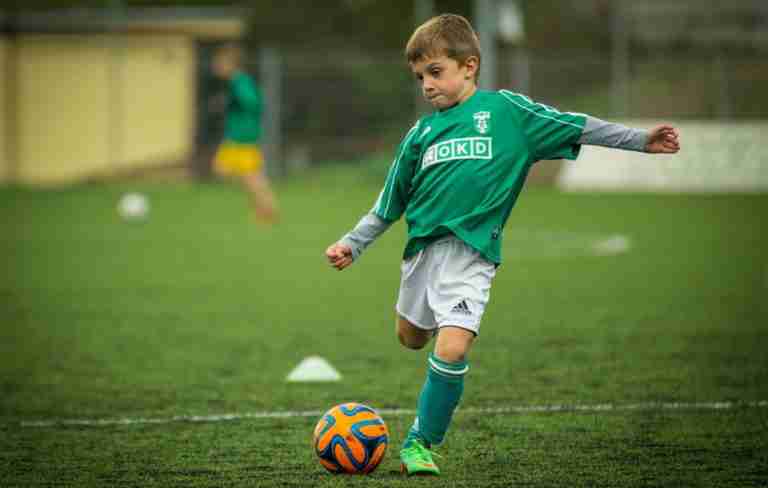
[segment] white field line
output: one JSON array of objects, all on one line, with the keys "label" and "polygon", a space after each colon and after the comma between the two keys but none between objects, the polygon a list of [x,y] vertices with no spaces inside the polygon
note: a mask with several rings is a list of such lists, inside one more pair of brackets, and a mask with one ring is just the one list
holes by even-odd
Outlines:
[{"label": "white field line", "polygon": [[[752,408],[768,408],[768,401],[753,401],[751,402],[650,402],[627,404],[569,404],[527,405],[500,407],[476,408],[471,407],[458,409],[456,414],[487,415],[585,412],[589,413],[635,411],[671,410],[675,411],[698,410],[713,411]],[[273,411],[234,413],[211,415],[182,415],[170,417],[146,418],[80,419],[60,419],[29,421],[22,421],[18,425],[25,428],[68,426],[97,427],[105,426],[185,423],[210,423],[231,421],[284,418],[318,418],[325,412],[318,410],[306,410],[304,411]],[[381,409],[377,411],[384,417],[411,416],[417,414],[415,409]]]}]

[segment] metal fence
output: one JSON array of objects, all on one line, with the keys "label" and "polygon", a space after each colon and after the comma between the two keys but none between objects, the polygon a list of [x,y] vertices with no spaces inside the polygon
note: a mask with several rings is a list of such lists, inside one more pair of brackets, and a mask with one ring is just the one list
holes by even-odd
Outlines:
[{"label": "metal fence", "polygon": [[[626,61],[627,75],[616,78],[614,63],[604,53],[583,51],[536,52],[508,50],[500,53],[497,72],[498,86],[522,92],[537,100],[564,110],[582,112],[608,119],[697,120],[748,120],[768,118],[768,58],[743,53],[701,52],[639,53]],[[272,133],[279,133],[281,145],[278,157],[285,166],[281,171],[323,161],[361,161],[377,154],[389,154],[402,136],[418,117],[430,110],[419,98],[418,88],[399,52],[376,56],[341,51],[319,55],[309,52],[273,51],[272,65],[266,70],[259,48],[252,51],[248,68],[262,81],[267,77],[279,84],[278,99],[266,99],[278,120],[266,119],[265,124],[278,124]]]}]

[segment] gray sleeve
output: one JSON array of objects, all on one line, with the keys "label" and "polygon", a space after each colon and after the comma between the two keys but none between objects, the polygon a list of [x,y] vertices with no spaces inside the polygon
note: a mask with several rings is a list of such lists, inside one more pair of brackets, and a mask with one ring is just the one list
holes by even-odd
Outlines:
[{"label": "gray sleeve", "polygon": [[630,128],[619,124],[607,122],[587,115],[586,123],[581,136],[578,142],[581,144],[602,146],[640,152],[644,152],[649,131]]},{"label": "gray sleeve", "polygon": [[350,232],[343,236],[339,242],[348,246],[352,249],[352,253],[353,261],[357,259],[365,249],[369,245],[392,225],[393,222],[385,220],[372,212],[366,214]]}]

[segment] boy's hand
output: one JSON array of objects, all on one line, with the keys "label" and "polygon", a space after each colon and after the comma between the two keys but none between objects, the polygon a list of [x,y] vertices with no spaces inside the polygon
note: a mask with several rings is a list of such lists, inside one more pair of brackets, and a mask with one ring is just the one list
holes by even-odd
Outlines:
[{"label": "boy's hand", "polygon": [[337,242],[326,249],[325,254],[330,264],[338,270],[342,270],[349,266],[353,262],[352,249],[348,246]]},{"label": "boy's hand", "polygon": [[645,148],[645,152],[650,153],[657,153],[672,154],[676,153],[680,150],[679,135],[676,129],[669,125],[662,125],[652,129],[649,133]]}]

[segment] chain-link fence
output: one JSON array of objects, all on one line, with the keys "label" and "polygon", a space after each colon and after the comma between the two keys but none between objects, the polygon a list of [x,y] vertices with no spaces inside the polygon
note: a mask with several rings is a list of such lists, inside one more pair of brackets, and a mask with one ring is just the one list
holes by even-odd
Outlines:
[{"label": "chain-link fence", "polygon": [[[596,52],[579,52],[566,54],[532,53],[527,54],[527,67],[514,59],[502,60],[500,69],[501,85],[519,88],[530,96],[562,108],[613,118],[717,119],[722,120],[768,118],[768,98],[761,86],[768,86],[768,57],[751,56],[742,54],[665,52],[661,55],[647,53],[634,56],[627,61],[627,76],[618,79],[612,74],[613,62]],[[517,82],[522,65],[527,73],[527,89]]]},{"label": "chain-link fence", "polygon": [[[537,100],[561,109],[586,113],[607,119],[698,120],[747,120],[768,118],[768,96],[763,88],[768,85],[768,58],[747,53],[695,52],[638,53],[625,62],[629,74],[617,81],[612,60],[599,52],[581,51],[536,52],[508,50],[501,53],[498,62],[498,86],[522,92]],[[279,104],[280,158],[287,168],[326,161],[362,161],[374,155],[390,154],[401,137],[419,116],[431,110],[420,99],[418,88],[401,54],[367,55],[346,51],[322,52],[278,50],[280,61],[276,66],[280,73],[268,74],[280,80],[280,100],[267,99],[267,104]],[[265,77],[258,48],[250,52],[248,70],[258,77]]]}]

